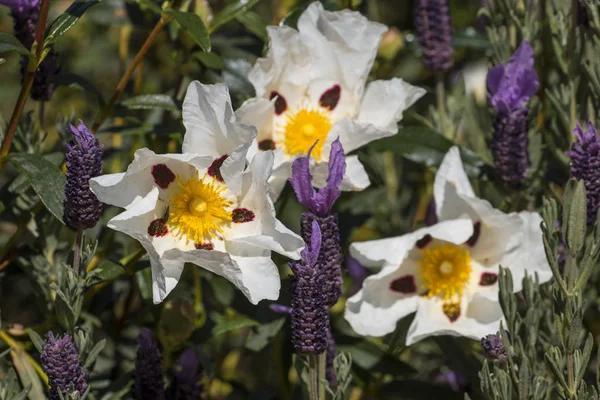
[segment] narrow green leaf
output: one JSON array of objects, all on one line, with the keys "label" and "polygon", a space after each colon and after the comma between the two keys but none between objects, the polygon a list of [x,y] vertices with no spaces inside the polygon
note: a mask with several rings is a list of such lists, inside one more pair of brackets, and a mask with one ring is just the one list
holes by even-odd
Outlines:
[{"label": "narrow green leaf", "polygon": [[105,281],[111,281],[120,276],[126,273],[125,269],[120,265],[111,261],[107,260],[103,260],[98,266],[90,272],[86,278],[86,285],[89,287]]},{"label": "narrow green leaf", "polygon": [[96,99],[100,108],[103,108],[105,104],[104,98],[97,87],[83,76],[72,73],[61,73],[50,80],[57,85],[67,86],[68,87],[78,89],[93,95]]},{"label": "narrow green leaf", "polygon": [[[81,17],[88,8],[100,2],[100,0],[75,0],[67,9],[67,10],[53,21],[48,31],[46,42],[52,43],[58,38],[66,33]],[[46,43],[43,44],[46,48]]]},{"label": "narrow green leaf", "polygon": [[19,52],[21,54],[25,55],[29,55],[30,51],[21,44],[18,39],[13,36],[9,34],[4,33],[0,33],[0,53],[4,52],[15,51]]},{"label": "narrow green leaf", "polygon": [[84,367],[88,371],[93,369],[92,366],[98,356],[102,351],[105,347],[107,343],[107,339],[102,339],[102,340],[95,344],[88,354],[85,362]]},{"label": "narrow green leaf", "polygon": [[220,56],[212,52],[202,52],[198,51],[198,52],[193,53],[193,57],[197,59],[204,65],[209,68],[220,70],[224,69],[224,63]]},{"label": "narrow green leaf", "polygon": [[170,9],[167,12],[174,16],[174,18],[183,29],[190,34],[190,35],[199,46],[204,50],[208,52],[211,48],[210,37],[208,32],[201,18],[197,14]]},{"label": "narrow green leaf", "polygon": [[253,351],[257,352],[261,351],[282,328],[286,319],[287,318],[281,318],[276,320],[269,323],[263,324],[259,326],[254,330],[250,334],[247,339],[245,346],[249,349]]},{"label": "narrow green leaf", "polygon": [[248,12],[237,15],[236,19],[246,27],[250,31],[260,38],[265,43],[268,39],[267,30],[266,25],[263,20],[261,16],[253,12],[249,11]]},{"label": "narrow green leaf", "polygon": [[242,328],[250,327],[259,325],[260,324],[256,321],[246,317],[240,317],[235,320],[228,320],[218,324],[212,329],[212,335],[215,336],[222,334],[226,332]]},{"label": "narrow green leaf", "polygon": [[519,368],[519,381],[518,385],[519,389],[519,400],[529,400],[531,392],[531,378],[532,372],[527,358],[524,358]]},{"label": "narrow green leaf", "polygon": [[122,102],[121,104],[126,107],[130,109],[162,109],[172,111],[177,111],[178,109],[173,99],[169,95],[159,94],[152,95],[142,95],[131,98]]},{"label": "narrow green leaf", "polygon": [[135,273],[136,281],[140,290],[140,293],[143,299],[146,300],[152,299],[153,295],[152,288],[152,280],[151,271],[149,267],[144,269],[140,270]]},{"label": "narrow green leaf", "polygon": [[221,26],[226,23],[255,6],[260,0],[238,0],[228,5],[220,12],[215,16],[210,27],[209,32],[212,33]]},{"label": "narrow green leaf", "polygon": [[581,250],[585,241],[587,218],[587,208],[585,188],[583,181],[577,181],[573,191],[569,197],[565,196],[565,202],[569,205],[563,204],[565,207],[565,233],[566,243],[572,255],[577,255]]},{"label": "narrow green leaf", "polygon": [[44,343],[44,340],[40,337],[38,333],[31,329],[28,329],[27,331],[30,338],[32,342],[36,348],[39,353],[41,354]]},{"label": "narrow green leaf", "polygon": [[30,387],[28,398],[31,400],[45,400],[44,389],[43,384],[29,360],[26,356],[26,353],[20,349],[12,349],[11,354],[14,366],[24,387]]},{"label": "narrow green leaf", "polygon": [[27,178],[45,206],[59,221],[63,222],[63,212],[64,188],[66,180],[60,169],[47,160],[35,154],[17,153],[9,156],[9,159]]}]

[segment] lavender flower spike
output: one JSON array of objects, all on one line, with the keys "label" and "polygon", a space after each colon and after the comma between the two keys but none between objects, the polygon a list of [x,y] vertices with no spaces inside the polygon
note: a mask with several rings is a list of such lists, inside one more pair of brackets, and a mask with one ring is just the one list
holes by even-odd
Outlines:
[{"label": "lavender flower spike", "polygon": [[573,132],[577,140],[573,145],[571,150],[566,153],[571,159],[571,175],[576,178],[583,180],[586,189],[587,201],[587,221],[589,225],[596,220],[597,213],[600,206],[600,139],[597,131],[593,124],[589,120],[587,133],[584,131],[578,122],[576,128]]},{"label": "lavender flower spike", "polygon": [[59,400],[59,389],[64,398],[69,390],[75,391],[82,395],[85,393],[88,387],[87,380],[87,375],[83,369],[81,361],[79,358],[76,344],[69,333],[65,333],[62,338],[60,335],[54,336],[51,331],[46,334],[46,342],[42,349],[41,359],[44,372],[48,375],[50,388],[48,400]]},{"label": "lavender flower spike", "polygon": [[97,140],[81,120],[77,128],[70,124],[70,132],[75,139],[67,144],[66,162],[67,170],[67,182],[65,187],[64,216],[65,223],[75,229],[86,229],[95,226],[101,216],[102,204],[91,191],[89,185],[89,179],[101,175],[102,165],[102,148]]},{"label": "lavender flower spike", "polygon": [[196,400],[202,398],[202,385],[199,383],[202,377],[202,373],[198,373],[199,359],[194,349],[188,348],[183,352],[178,361],[176,366],[177,370],[174,375],[173,380],[169,389],[168,400]]},{"label": "lavender flower spike", "polygon": [[450,9],[448,0],[416,0],[415,13],[415,25],[418,38],[423,54],[423,60],[426,66],[431,70],[444,71],[450,69],[453,64],[453,35]]},{"label": "lavender flower spike", "polygon": [[328,167],[329,172],[325,187],[316,192],[312,185],[312,177],[309,164],[310,157],[310,153],[305,157],[298,158],[293,162],[292,169],[292,176],[289,180],[294,190],[299,201],[311,210],[315,215],[322,217],[329,214],[333,205],[340,195],[339,188],[343,178],[346,168],[344,151],[338,137],[333,143],[332,142]]},{"label": "lavender flower spike", "polygon": [[318,259],[321,242],[321,234],[318,223],[314,220],[312,228],[311,247],[307,245],[301,254],[301,260],[290,262],[290,267],[294,274],[292,278],[293,297],[292,302],[292,317],[291,321],[292,331],[292,342],[297,352],[304,355],[315,355],[323,353],[327,349],[328,343],[327,333],[329,329],[329,316],[322,288],[324,277],[320,270],[315,265]]},{"label": "lavender flower spike", "polygon": [[137,341],[139,345],[136,356],[135,364],[133,393],[136,400],[154,399],[155,400],[165,400],[165,395],[163,374],[162,367],[162,358],[158,347],[152,338],[151,332],[147,328],[143,328],[138,336]]},{"label": "lavender flower spike", "polygon": [[537,73],[533,67],[534,65],[533,49],[528,42],[524,40],[509,61],[507,65],[501,64],[491,69],[488,74],[487,78],[487,82],[490,93],[490,100],[493,107],[499,112],[508,113],[519,108],[528,101],[537,91],[539,84]]}]

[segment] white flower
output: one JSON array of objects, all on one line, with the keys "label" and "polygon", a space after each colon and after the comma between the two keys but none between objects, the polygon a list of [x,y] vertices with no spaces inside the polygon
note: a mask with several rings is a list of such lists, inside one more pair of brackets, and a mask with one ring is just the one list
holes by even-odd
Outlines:
[{"label": "white flower", "polygon": [[503,317],[498,298],[499,289],[497,279],[500,264],[512,271],[515,292],[520,291],[525,270],[531,275],[537,274],[541,283],[549,280],[552,275],[545,257],[540,226],[541,218],[537,213],[526,212],[506,214],[493,208],[488,202],[476,197],[464,171],[458,149],[454,146],[445,157],[435,177],[434,195],[439,223],[399,237],[352,244],[350,250],[352,256],[367,267],[382,267],[378,273],[367,278],[364,282],[362,290],[348,300],[345,317],[355,331],[363,335],[382,336],[393,331],[398,320],[416,311],[415,318],[407,333],[407,346],[431,335],[457,335],[478,339],[498,330]]},{"label": "white flower", "polygon": [[[254,86],[257,97],[248,100],[235,112],[239,120],[258,127],[257,140],[249,152],[250,157],[261,150],[275,149],[274,173],[270,181],[273,189],[273,197],[277,198],[291,172],[290,167],[294,157],[306,155],[310,147],[318,140],[311,155],[318,162],[313,171],[316,187],[323,187],[327,174],[327,158],[331,144],[338,136],[345,151],[350,152],[367,143],[396,133],[404,110],[409,107],[425,93],[423,89],[412,86],[397,78],[387,81],[379,80],[366,84],[382,35],[387,29],[384,25],[369,21],[359,13],[346,10],[335,12],[325,11],[320,2],[315,2],[299,17],[298,30],[285,26],[268,27],[270,42],[267,57],[258,60],[249,75],[249,79]],[[369,186],[369,179],[357,156],[348,156],[346,160],[348,170],[341,190],[361,190]]]},{"label": "white flower", "polygon": [[242,291],[253,304],[264,299],[278,299],[280,280],[277,268],[271,259],[271,250],[297,260],[304,244],[301,238],[286,228],[276,219],[273,204],[267,193],[267,182],[272,170],[273,152],[265,152],[254,158],[246,170],[246,153],[250,143],[256,136],[255,128],[236,123],[227,88],[222,85],[202,85],[194,81],[189,88],[183,110],[187,131],[184,138],[183,153],[159,155],[145,148],[138,150],[133,161],[125,173],[100,176],[91,180],[91,189],[102,202],[125,208],[123,212],[109,221],[108,226],[138,240],[149,254],[152,268],[154,303],[161,302],[178,283],[185,262],[193,263],[228,279]]}]

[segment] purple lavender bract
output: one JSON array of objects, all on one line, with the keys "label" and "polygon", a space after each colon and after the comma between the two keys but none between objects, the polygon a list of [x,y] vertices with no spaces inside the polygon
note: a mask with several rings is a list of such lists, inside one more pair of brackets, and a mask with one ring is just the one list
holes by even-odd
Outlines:
[{"label": "purple lavender bract", "polygon": [[64,212],[64,219],[66,224],[76,229],[85,229],[93,227],[98,221],[102,212],[102,204],[91,191],[89,185],[89,180],[101,174],[102,166],[102,149],[98,141],[80,120],[79,127],[70,126],[70,131],[74,136],[74,140],[67,144],[68,149],[66,153],[67,179],[65,189]]},{"label": "purple lavender bract", "polygon": [[59,400],[58,389],[64,396],[70,388],[83,395],[87,389],[87,375],[83,369],[77,350],[77,346],[69,333],[65,333],[62,337],[60,335],[54,336],[51,331],[46,334],[46,342],[42,349],[41,359],[44,372],[48,375],[50,388],[48,400]]},{"label": "purple lavender bract", "polygon": [[162,357],[157,345],[152,338],[151,332],[147,328],[143,328],[137,338],[139,346],[136,355],[134,377],[134,385],[133,390],[134,398],[138,400],[152,399],[157,400],[165,400],[164,380],[162,366]]},{"label": "purple lavender bract", "polygon": [[488,356],[501,362],[506,361],[507,357],[505,349],[499,332],[495,334],[490,334],[481,339],[481,343],[483,347],[485,352]]},{"label": "purple lavender bract", "polygon": [[453,63],[453,34],[450,10],[448,0],[416,0],[415,11],[415,25],[417,36],[423,52],[423,61],[428,68],[433,70],[444,71],[452,67]]},{"label": "purple lavender bract", "polygon": [[588,224],[593,223],[596,219],[597,213],[600,206],[600,141],[597,130],[590,120],[587,132],[584,131],[579,123],[573,132],[577,139],[577,142],[573,143],[571,150],[566,153],[571,159],[571,176],[577,179],[583,180],[586,189],[587,203],[587,220]]}]

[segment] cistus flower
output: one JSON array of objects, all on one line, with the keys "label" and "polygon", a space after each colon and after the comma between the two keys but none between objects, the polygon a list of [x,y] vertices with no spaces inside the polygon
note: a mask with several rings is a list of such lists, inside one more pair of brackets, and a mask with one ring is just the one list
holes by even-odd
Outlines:
[{"label": "cistus flower", "polygon": [[418,40],[422,50],[424,62],[428,69],[439,71],[445,71],[451,68],[453,64],[453,34],[450,8],[447,0],[416,0],[415,9],[415,27]]},{"label": "cistus flower", "polygon": [[317,191],[313,187],[313,180],[310,170],[310,154],[314,147],[310,149],[307,156],[296,159],[293,163],[292,176],[289,180],[300,202],[311,210],[311,212],[303,213],[301,219],[301,235],[305,242],[310,246],[314,222],[318,223],[322,237],[320,244],[321,249],[318,255],[317,266],[324,276],[324,285],[323,290],[326,302],[330,308],[335,304],[341,295],[342,284],[341,269],[342,255],[339,234],[337,215],[331,215],[333,205],[340,195],[340,188],[346,169],[344,150],[338,138],[331,144],[328,167],[328,174],[325,187]]},{"label": "cistus flower", "polygon": [[154,303],[160,303],[179,281],[185,263],[190,262],[224,277],[237,286],[254,305],[262,299],[278,299],[280,279],[277,267],[270,258],[272,250],[293,259],[299,259],[304,243],[300,237],[282,225],[276,218],[273,204],[268,194],[267,182],[273,166],[273,152],[265,152],[254,158],[246,169],[246,152],[256,134],[255,128],[237,123],[232,110],[227,88],[222,85],[203,85],[194,81],[188,89],[183,108],[184,123],[187,129],[183,143],[183,154],[171,154],[159,155],[145,148],[137,151],[133,161],[125,173],[100,176],[91,180],[91,188],[102,202],[126,209],[107,223],[109,227],[137,239],[149,254],[152,268]]},{"label": "cistus flower", "polygon": [[143,327],[137,338],[138,346],[135,362],[133,395],[136,400],[144,400],[148,399],[161,400],[165,400],[164,378],[162,367],[162,357],[159,349],[156,343],[153,339],[150,330]]},{"label": "cistus flower", "polygon": [[523,41],[510,60],[507,65],[502,64],[491,69],[487,77],[487,82],[490,93],[490,101],[496,112],[491,148],[495,166],[503,180],[508,186],[518,188],[524,183],[526,173],[530,165],[528,150],[528,109],[526,104],[537,91],[539,83],[537,74],[534,68],[533,50],[527,41]]},{"label": "cistus flower", "polygon": [[[346,10],[335,12],[325,11],[321,3],[315,1],[303,12],[298,21],[298,30],[286,26],[268,27],[269,47],[266,57],[258,60],[248,76],[256,91],[256,97],[248,100],[235,113],[242,122],[258,127],[258,135],[248,154],[249,158],[262,151],[275,150],[274,172],[270,180],[273,199],[277,198],[291,174],[290,165],[297,156],[305,156],[317,140],[310,157],[317,163],[312,166],[316,188],[325,186],[329,150],[333,140],[339,137],[347,153],[374,140],[396,134],[403,111],[424,95],[425,91],[396,78],[388,81],[378,80],[365,85],[374,61],[381,38],[387,29],[384,25],[369,21],[359,13]],[[370,184],[366,171],[355,155],[347,158],[348,167],[341,190],[362,190]]]},{"label": "cistus flower", "polygon": [[481,339],[481,343],[487,356],[499,361],[503,362],[507,360],[506,350],[505,350],[499,331],[494,334],[487,335]]},{"label": "cistus flower", "polygon": [[435,177],[434,194],[438,223],[429,227],[425,227],[403,236],[351,244],[350,254],[366,267],[381,267],[380,272],[365,279],[362,290],[347,301],[345,317],[356,332],[363,335],[382,336],[393,331],[398,320],[415,311],[416,315],[407,333],[406,345],[410,345],[429,336],[445,335],[464,336],[478,340],[482,337],[499,329],[503,314],[499,304],[498,274],[500,265],[511,270],[517,292],[521,290],[521,282],[526,270],[531,275],[537,273],[541,284],[553,277],[545,257],[540,224],[542,219],[537,213],[527,212],[506,214],[493,208],[489,202],[476,197],[464,171],[458,148],[454,146],[446,155]]},{"label": "cistus flower", "polygon": [[[10,7],[12,13],[15,36],[28,51],[32,46],[35,40],[35,34],[40,13],[41,4],[41,0],[0,0],[0,5],[4,5]],[[58,57],[53,47],[39,66],[32,86],[30,94],[33,100],[40,101],[49,101],[55,89],[55,85],[50,83],[50,79],[59,72]],[[24,79],[27,69],[29,61],[28,57],[22,55],[21,60],[21,70],[22,78]]]},{"label": "cistus flower", "polygon": [[587,205],[587,223],[590,224],[596,220],[598,210],[600,207],[600,139],[597,131],[594,125],[589,120],[587,133],[578,122],[573,133],[577,140],[572,146],[571,150],[566,153],[571,159],[571,176],[577,179],[583,180],[586,189]]},{"label": "cistus flower", "polygon": [[316,265],[321,244],[321,233],[317,222],[313,222],[310,246],[307,244],[301,253],[301,261],[293,261],[289,263],[291,269],[293,273],[292,280],[292,312],[291,316],[292,342],[298,354],[305,355],[316,355],[325,352],[328,346],[329,316],[324,294],[322,289],[325,277]]},{"label": "cistus flower", "polygon": [[81,120],[77,128],[70,124],[69,131],[75,138],[67,144],[66,163],[67,167],[64,206],[64,219],[65,223],[75,229],[88,229],[96,225],[102,213],[102,204],[90,189],[89,179],[100,175],[102,170],[102,147],[94,136],[87,128]]},{"label": "cistus flower", "polygon": [[199,373],[199,359],[194,349],[188,347],[182,354],[179,359],[175,368],[176,369],[167,396],[169,400],[197,400],[202,398],[203,387],[200,382],[202,378],[202,373]]},{"label": "cistus flower", "polygon": [[52,332],[46,333],[46,341],[42,349],[41,359],[43,369],[48,377],[48,383],[50,387],[48,400],[59,400],[59,390],[65,396],[69,390],[78,392],[80,396],[85,393],[88,387],[87,380],[87,375],[78,356],[77,346],[72,337],[69,333],[65,333],[62,337],[60,335],[54,336]]}]

